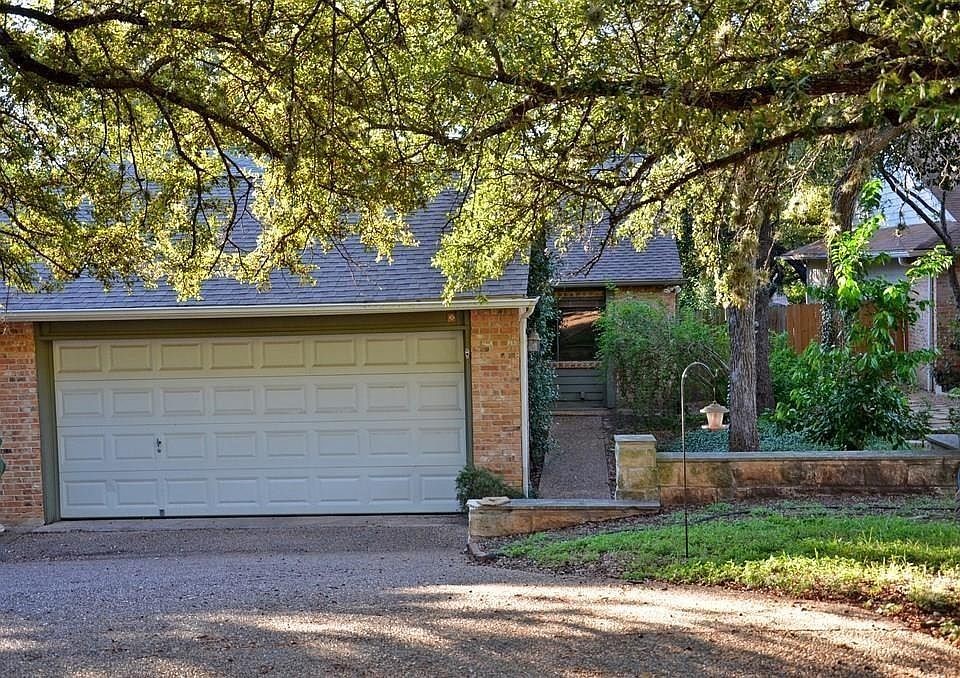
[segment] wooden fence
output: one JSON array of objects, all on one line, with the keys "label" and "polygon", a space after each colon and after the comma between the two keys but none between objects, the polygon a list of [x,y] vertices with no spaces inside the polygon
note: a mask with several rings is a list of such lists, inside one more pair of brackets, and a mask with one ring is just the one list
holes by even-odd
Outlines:
[{"label": "wooden fence", "polygon": [[[821,304],[791,304],[786,307],[786,329],[791,347],[798,353],[806,349],[809,344],[820,339],[821,315]],[[908,334],[905,326],[895,330],[894,339],[897,350],[902,352],[908,350]]]}]

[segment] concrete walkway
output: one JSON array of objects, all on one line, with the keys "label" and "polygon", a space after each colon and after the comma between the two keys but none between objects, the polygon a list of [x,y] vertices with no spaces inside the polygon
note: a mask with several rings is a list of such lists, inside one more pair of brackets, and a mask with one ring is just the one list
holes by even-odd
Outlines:
[{"label": "concrete walkway", "polygon": [[544,498],[562,498],[603,499],[610,498],[606,449],[610,441],[610,428],[606,411],[602,410],[595,413],[555,414],[551,433],[554,440],[554,447],[546,457],[539,485],[538,496]]},{"label": "concrete walkway", "polygon": [[914,412],[926,411],[930,418],[930,431],[935,432],[951,431],[952,427],[949,420],[949,411],[951,407],[960,407],[960,401],[945,394],[936,394],[919,391],[909,394],[909,400],[911,408]]},{"label": "concrete walkway", "polygon": [[624,584],[471,564],[462,553],[463,526],[435,526],[428,541],[424,525],[347,527],[317,525],[269,528],[23,533],[0,539],[0,673],[4,678],[82,676],[218,677],[223,676],[596,676],[943,676],[956,675],[960,650],[854,607],[804,602],[716,589]]}]

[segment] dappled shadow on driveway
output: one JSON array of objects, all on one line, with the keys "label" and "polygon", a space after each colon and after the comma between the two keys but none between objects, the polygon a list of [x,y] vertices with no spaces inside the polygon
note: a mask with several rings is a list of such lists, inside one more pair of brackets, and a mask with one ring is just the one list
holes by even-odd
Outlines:
[{"label": "dappled shadow on driveway", "polygon": [[704,589],[601,583],[468,564],[457,552],[442,549],[389,553],[232,555],[0,564],[0,664],[4,676],[65,675],[533,675],[956,675],[960,653],[941,641],[910,632],[863,613],[848,615],[841,608]]}]

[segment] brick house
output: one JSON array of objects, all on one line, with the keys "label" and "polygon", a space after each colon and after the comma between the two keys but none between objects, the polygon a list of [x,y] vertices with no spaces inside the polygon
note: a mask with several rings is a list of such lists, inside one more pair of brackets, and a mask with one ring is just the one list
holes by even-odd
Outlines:
[{"label": "brick house", "polygon": [[[519,262],[478,292],[442,303],[443,276],[430,262],[458,197],[449,191],[408,219],[419,247],[398,247],[392,264],[379,263],[359,246],[348,246],[349,257],[313,255],[315,286],[304,286],[287,274],[275,273],[267,292],[221,278],[205,284],[202,301],[179,302],[169,288],[104,291],[96,281],[80,278],[54,294],[8,295],[0,328],[0,432],[7,471],[0,482],[0,522],[50,522],[65,518],[449,512],[457,509],[453,480],[467,462],[495,470],[514,486],[528,486],[526,394],[527,320],[537,300],[527,298],[527,267]],[[257,224],[244,222],[234,232],[240,246],[256,239]],[[657,241],[656,256],[677,248],[671,240]],[[649,255],[631,250],[635,266],[643,266]]]}]

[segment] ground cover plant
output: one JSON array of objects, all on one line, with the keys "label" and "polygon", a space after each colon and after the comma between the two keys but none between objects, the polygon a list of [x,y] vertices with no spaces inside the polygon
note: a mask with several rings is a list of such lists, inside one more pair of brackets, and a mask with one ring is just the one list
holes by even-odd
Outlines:
[{"label": "ground cover plant", "polygon": [[683,527],[679,512],[656,524],[571,538],[553,535],[534,535],[504,546],[499,553],[509,558],[520,558],[541,567],[566,569],[584,566],[633,582],[652,579],[676,583],[714,585],[770,591],[807,598],[842,600],[863,604],[885,614],[903,615],[953,642],[960,643],[960,526],[948,503],[920,504],[907,502],[900,510],[885,512],[826,508],[818,503],[774,505],[735,511],[730,505],[713,506],[694,516],[690,531],[690,559],[683,559]]},{"label": "ground cover plant", "polygon": [[[760,440],[760,451],[818,451],[831,449],[828,445],[814,441],[801,432],[785,431],[778,429],[771,421],[759,420],[758,425]],[[723,454],[729,452],[729,431],[708,431],[696,426],[686,432],[686,453],[712,453]],[[665,452],[681,453],[681,440],[677,437],[660,448]]]}]

